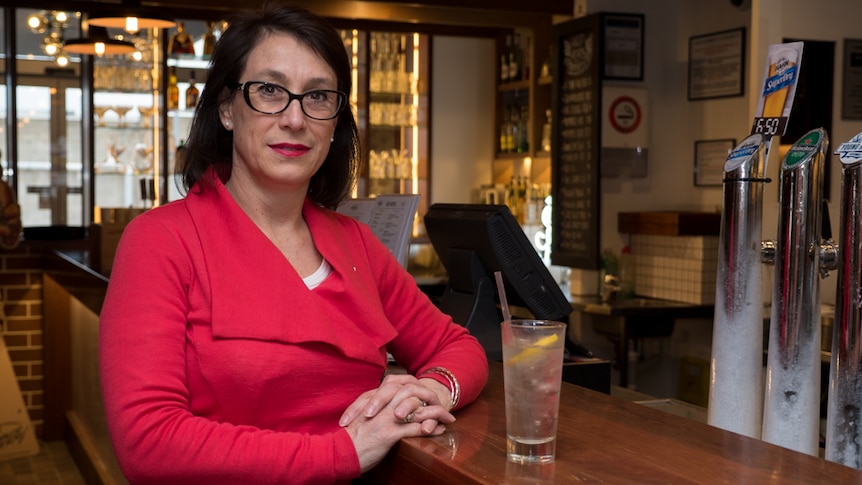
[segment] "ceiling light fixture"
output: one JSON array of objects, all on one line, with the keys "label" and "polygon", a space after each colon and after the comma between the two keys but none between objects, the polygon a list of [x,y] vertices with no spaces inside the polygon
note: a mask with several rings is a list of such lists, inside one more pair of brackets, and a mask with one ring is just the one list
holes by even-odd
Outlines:
[{"label": "ceiling light fixture", "polygon": [[137,33],[139,30],[171,28],[177,25],[175,21],[158,15],[154,15],[149,12],[145,11],[141,4],[140,0],[122,0],[119,7],[99,12],[93,12],[89,19],[89,24],[96,26],[108,28],[116,28],[123,29],[127,32],[132,34]]},{"label": "ceiling light fixture", "polygon": [[159,29],[171,28],[175,26],[176,22],[172,20],[146,16],[148,17],[131,15],[123,16],[118,14],[114,16],[95,17],[89,18],[89,25],[94,26],[122,29],[129,33],[135,33],[141,30],[160,28]]},{"label": "ceiling light fixture", "polygon": [[69,58],[63,54],[64,36],[66,29],[70,28],[70,22],[74,19],[76,20],[80,18],[80,13],[76,12],[72,13],[55,10],[44,10],[28,15],[27,24],[33,33],[44,36],[40,45],[41,49],[46,55],[54,58],[55,62],[60,65]]},{"label": "ceiling light fixture", "polygon": [[105,55],[115,55],[133,53],[136,49],[134,44],[128,41],[120,40],[110,37],[106,28],[90,25],[87,36],[83,38],[69,40],[64,43],[63,51],[69,53],[100,56]]}]

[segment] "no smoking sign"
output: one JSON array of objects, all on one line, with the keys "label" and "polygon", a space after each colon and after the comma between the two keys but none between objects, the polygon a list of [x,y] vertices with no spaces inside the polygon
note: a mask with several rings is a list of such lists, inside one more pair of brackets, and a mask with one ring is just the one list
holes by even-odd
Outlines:
[{"label": "no smoking sign", "polygon": [[629,96],[620,96],[611,101],[608,113],[610,124],[615,130],[621,133],[626,134],[634,132],[640,125],[642,117],[642,111],[640,105],[637,100]]}]

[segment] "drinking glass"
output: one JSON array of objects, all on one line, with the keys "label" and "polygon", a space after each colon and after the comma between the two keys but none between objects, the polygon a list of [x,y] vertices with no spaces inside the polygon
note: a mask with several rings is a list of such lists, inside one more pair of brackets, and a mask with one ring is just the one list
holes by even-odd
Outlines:
[{"label": "drinking glass", "polygon": [[507,445],[507,460],[517,463],[548,463],[554,461],[566,327],[564,323],[546,320],[517,319],[502,323],[502,337]]},{"label": "drinking glass", "polygon": [[147,128],[151,127],[151,118],[155,112],[155,107],[153,106],[146,107],[142,106],[138,106],[138,110],[140,113],[141,118],[140,122],[142,127]]},{"label": "drinking glass", "polygon": [[132,110],[132,106],[122,105],[124,106],[113,106],[112,109],[117,113],[119,117],[119,121],[118,126],[123,127],[127,126],[125,117],[128,112]]},{"label": "drinking glass", "polygon": [[105,106],[93,106],[93,110],[97,120],[97,126],[105,126],[106,124],[104,117],[106,113],[112,109],[112,108]]}]

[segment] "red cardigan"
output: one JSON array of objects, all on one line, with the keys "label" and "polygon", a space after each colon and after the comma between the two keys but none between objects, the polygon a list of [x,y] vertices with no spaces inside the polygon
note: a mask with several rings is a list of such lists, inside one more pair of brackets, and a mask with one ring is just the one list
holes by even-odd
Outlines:
[{"label": "red cardigan", "polygon": [[359,463],[348,433],[336,423],[344,409],[362,392],[377,387],[387,366],[387,350],[412,374],[436,365],[451,369],[462,385],[462,406],[476,398],[485,384],[488,370],[484,351],[475,339],[434,306],[368,228],[354,220],[306,202],[303,213],[318,249],[334,270],[316,289],[310,291],[286,259],[237,205],[219,181],[214,189],[191,192],[186,198],[152,210],[135,218],[128,226],[119,245],[100,321],[100,368],[108,427],[121,468],[132,483],[325,483],[346,481],[359,475]]}]

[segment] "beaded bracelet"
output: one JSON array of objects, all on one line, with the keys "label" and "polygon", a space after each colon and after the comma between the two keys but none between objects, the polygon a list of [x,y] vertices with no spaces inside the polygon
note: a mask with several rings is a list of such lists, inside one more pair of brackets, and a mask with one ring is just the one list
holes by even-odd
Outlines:
[{"label": "beaded bracelet", "polygon": [[457,405],[460,399],[461,390],[459,382],[452,372],[445,368],[441,367],[433,367],[422,372],[419,377],[425,376],[427,374],[434,373],[440,375],[446,379],[451,393],[450,400],[451,398],[451,405],[450,409],[454,409]]}]

